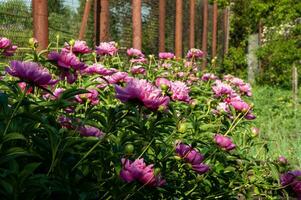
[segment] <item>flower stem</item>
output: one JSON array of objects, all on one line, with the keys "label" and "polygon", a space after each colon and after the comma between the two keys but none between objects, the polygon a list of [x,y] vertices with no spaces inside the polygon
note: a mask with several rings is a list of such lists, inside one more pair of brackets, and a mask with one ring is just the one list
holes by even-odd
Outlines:
[{"label": "flower stem", "polygon": [[6,134],[11,123],[13,118],[17,112],[21,104],[21,103],[23,100],[29,87],[27,86],[23,92],[21,97],[17,105],[16,106],[16,107],[13,112],[9,119],[9,120],[6,126],[4,131],[3,136],[6,135]]}]

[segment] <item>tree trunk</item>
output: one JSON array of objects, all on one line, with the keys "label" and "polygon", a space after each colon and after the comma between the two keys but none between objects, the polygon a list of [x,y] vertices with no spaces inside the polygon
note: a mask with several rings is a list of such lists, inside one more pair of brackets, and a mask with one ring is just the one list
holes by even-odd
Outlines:
[{"label": "tree trunk", "polygon": [[133,32],[133,48],[135,48],[141,50],[142,48],[142,27],[141,10],[141,0],[132,0],[132,14]]},{"label": "tree trunk", "polygon": [[109,28],[109,0],[101,0],[101,4],[100,19],[100,41],[102,42],[107,41],[109,40],[109,36],[108,32]]},{"label": "tree trunk", "polygon": [[208,25],[208,0],[204,0],[203,3],[203,25],[202,42],[202,50],[204,53],[204,57],[202,65],[202,70],[205,70],[207,63],[207,41]]},{"label": "tree trunk", "polygon": [[176,0],[176,11],[175,34],[175,54],[177,58],[182,57],[182,40],[183,22],[183,0]]},{"label": "tree trunk", "polygon": [[33,0],[32,3],[33,27],[34,25],[34,35],[33,37],[39,42],[38,51],[40,51],[46,49],[47,49],[49,40],[48,37],[48,1],[46,0]]},{"label": "tree trunk", "polygon": [[190,30],[189,37],[189,46],[190,48],[194,48],[195,46],[195,0],[190,0],[190,28],[189,32]]},{"label": "tree trunk", "polygon": [[85,33],[87,24],[90,11],[92,5],[92,1],[90,0],[86,0],[86,2],[83,15],[82,21],[79,34],[79,40],[83,40],[84,38]]}]

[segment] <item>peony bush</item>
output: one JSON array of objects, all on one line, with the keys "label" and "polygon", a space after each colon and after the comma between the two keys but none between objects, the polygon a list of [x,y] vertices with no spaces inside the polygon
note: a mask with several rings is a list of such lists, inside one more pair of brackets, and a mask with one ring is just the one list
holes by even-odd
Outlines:
[{"label": "peony bush", "polygon": [[85,41],[70,41],[61,48],[50,48],[41,52],[37,52],[38,41],[30,39],[31,52],[22,60],[12,60],[6,63],[7,56],[12,56],[17,49],[9,39],[2,37],[0,41],[0,54],[4,59],[1,63],[0,98],[0,143],[0,199],[218,199],[252,199],[257,198],[274,199],[291,196],[301,198],[300,188],[299,171],[293,171],[286,158],[259,160],[251,152],[252,148],[261,143],[258,137],[259,131],[251,122],[256,118],[251,101],[252,92],[250,85],[237,77],[226,75],[221,77],[209,72],[203,73],[200,69],[203,53],[200,49],[190,49],[185,59],[177,59],[172,52],[162,52],[157,56],[152,55],[146,56],[138,49],[130,48],[123,52],[115,42],[104,42],[94,48],[88,47]]}]

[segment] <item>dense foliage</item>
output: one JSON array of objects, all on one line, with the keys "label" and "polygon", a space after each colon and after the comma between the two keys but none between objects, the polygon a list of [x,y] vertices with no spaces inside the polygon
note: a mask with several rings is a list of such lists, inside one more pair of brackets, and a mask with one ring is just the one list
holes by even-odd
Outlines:
[{"label": "dense foliage", "polygon": [[[118,53],[118,46],[114,42],[102,43],[93,50],[88,47],[84,41],[70,41],[61,49],[36,52],[37,41],[30,39],[31,53],[22,61],[12,61],[8,63],[1,63],[3,74],[0,84],[0,124],[1,128],[0,163],[0,199],[176,199],[225,199],[262,197],[270,199],[291,195],[295,196],[299,194],[299,171],[289,172],[281,176],[281,186],[279,182],[279,174],[290,169],[284,156],[277,160],[259,160],[250,154],[251,149],[262,141],[258,140],[258,130],[251,127],[254,116],[252,103],[247,103],[252,95],[250,85],[235,76],[227,75],[221,78],[209,73],[201,74],[199,70],[203,52],[197,49],[191,49],[184,60],[175,60],[173,53],[160,53],[158,59],[153,56],[146,57],[141,51],[133,48],[127,50],[128,57],[121,58]],[[0,38],[1,56],[10,56],[14,51],[12,43],[6,38]]]}]

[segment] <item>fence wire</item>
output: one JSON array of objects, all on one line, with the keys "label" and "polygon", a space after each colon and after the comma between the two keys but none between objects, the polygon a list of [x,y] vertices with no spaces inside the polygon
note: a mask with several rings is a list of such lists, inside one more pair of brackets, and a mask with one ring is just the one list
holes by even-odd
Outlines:
[{"label": "fence wire", "polygon": [[[58,35],[60,45],[71,39],[77,39],[86,0],[48,0],[49,37],[49,41],[55,43]],[[31,6],[32,0],[0,0],[0,36],[9,37],[14,43],[20,47],[27,47],[28,39],[33,36],[32,14],[32,10]],[[110,7],[109,28],[109,38],[119,43],[123,47],[131,47],[132,37],[132,27],[131,0],[109,0]],[[142,28],[143,36],[142,45],[143,49],[146,54],[158,54],[159,33],[159,0],[142,0]],[[176,0],[166,0],[165,40],[166,51],[174,52]],[[203,0],[196,0],[195,13],[195,47],[200,49],[202,45],[203,7]],[[188,50],[189,46],[189,0],[183,1],[183,49],[185,53]],[[94,15],[94,3],[93,3],[88,20],[88,24],[85,35],[85,39],[90,46],[95,46]],[[222,10],[219,10],[218,25],[218,54],[222,55],[224,36]],[[208,52],[211,53],[212,27],[212,7],[210,4],[208,12]]]}]

